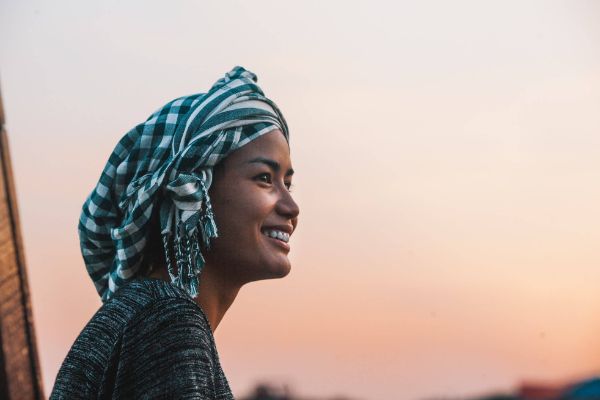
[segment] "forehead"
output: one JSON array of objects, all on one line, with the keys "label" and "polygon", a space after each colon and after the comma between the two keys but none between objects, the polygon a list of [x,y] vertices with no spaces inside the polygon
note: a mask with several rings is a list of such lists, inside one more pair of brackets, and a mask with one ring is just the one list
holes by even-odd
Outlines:
[{"label": "forehead", "polygon": [[259,157],[271,159],[277,162],[286,168],[291,167],[290,149],[288,143],[280,130],[274,130],[259,137],[231,153],[224,161],[224,163],[232,166],[246,163],[250,160]]}]

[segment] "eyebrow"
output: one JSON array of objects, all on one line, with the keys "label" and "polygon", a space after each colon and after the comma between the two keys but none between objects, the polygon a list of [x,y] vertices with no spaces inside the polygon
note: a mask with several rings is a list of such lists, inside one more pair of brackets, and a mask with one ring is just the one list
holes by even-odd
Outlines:
[{"label": "eyebrow", "polygon": [[[256,158],[248,161],[248,163],[261,163],[266,165],[276,172],[278,172],[282,169],[279,163],[271,159],[264,158],[260,157]],[[290,176],[294,174],[294,170],[291,168],[286,171],[285,177],[286,176]]]}]

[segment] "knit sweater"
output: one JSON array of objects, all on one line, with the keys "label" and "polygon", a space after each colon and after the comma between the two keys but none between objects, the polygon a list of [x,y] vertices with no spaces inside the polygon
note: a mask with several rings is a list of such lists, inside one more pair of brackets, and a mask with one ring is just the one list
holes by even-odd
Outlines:
[{"label": "knit sweater", "polygon": [[221,368],[214,340],[208,320],[199,306],[182,290],[167,282],[160,280],[143,278],[135,280],[118,290],[114,296],[98,310],[77,338],[59,370],[50,399],[185,399],[228,400],[233,399],[228,383]]}]

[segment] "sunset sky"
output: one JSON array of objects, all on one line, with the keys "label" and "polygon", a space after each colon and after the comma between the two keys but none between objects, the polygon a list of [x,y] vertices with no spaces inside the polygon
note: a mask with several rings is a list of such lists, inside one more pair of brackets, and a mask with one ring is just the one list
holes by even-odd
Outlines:
[{"label": "sunset sky", "polygon": [[289,384],[296,393],[306,396],[345,394],[364,400],[414,399],[481,394],[495,390],[509,390],[523,380],[562,381],[600,373],[600,43],[600,1],[262,1],[0,1],[0,81],[13,162],[45,392],[48,396],[60,365],[77,335],[101,304],[82,262],[76,228],[82,203],[95,184],[108,157],[120,137],[164,103],[178,96],[205,91],[236,64],[257,73],[261,87],[282,109],[290,125],[295,197],[301,208],[299,228],[291,239],[293,270],[286,279],[253,283],[244,287],[215,334],[224,371],[236,396],[244,395],[258,380]]}]

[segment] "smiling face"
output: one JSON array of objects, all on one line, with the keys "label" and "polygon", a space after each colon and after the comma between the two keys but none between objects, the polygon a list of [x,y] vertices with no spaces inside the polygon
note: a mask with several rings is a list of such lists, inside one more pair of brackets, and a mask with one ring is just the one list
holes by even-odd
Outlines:
[{"label": "smiling face", "polygon": [[289,192],[293,173],[288,144],[283,135],[278,129],[260,137],[236,150],[215,167],[213,181],[209,191],[219,235],[212,241],[210,250],[205,252],[207,264],[213,266],[215,271],[227,279],[240,285],[257,280],[282,277],[289,273],[291,266],[288,256],[290,250],[289,237],[296,228],[299,209]]}]

